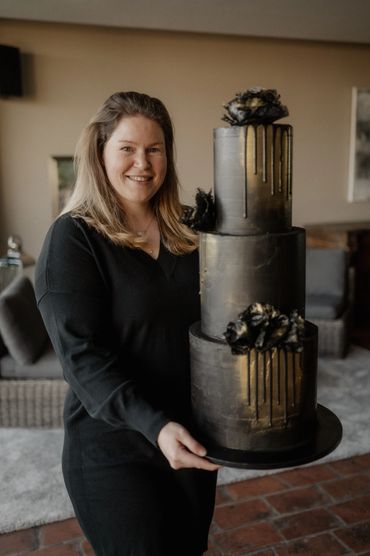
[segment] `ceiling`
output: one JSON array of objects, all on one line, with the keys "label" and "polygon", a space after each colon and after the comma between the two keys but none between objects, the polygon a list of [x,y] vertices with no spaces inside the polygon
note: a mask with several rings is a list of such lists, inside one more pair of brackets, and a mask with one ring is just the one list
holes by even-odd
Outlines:
[{"label": "ceiling", "polygon": [[245,36],[360,43],[370,44],[370,0],[129,0],[0,0],[0,18],[5,18],[38,21],[96,25],[141,29],[226,34]]}]

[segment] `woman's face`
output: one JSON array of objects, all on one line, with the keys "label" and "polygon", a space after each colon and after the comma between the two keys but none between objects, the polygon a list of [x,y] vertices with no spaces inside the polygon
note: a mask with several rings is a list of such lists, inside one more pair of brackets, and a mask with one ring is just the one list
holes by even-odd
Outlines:
[{"label": "woman's face", "polygon": [[107,176],[112,186],[118,194],[124,208],[139,204],[146,204],[152,198],[162,185],[166,175],[167,163],[164,134],[162,129],[156,121],[139,115],[122,118],[104,147],[103,160]]}]

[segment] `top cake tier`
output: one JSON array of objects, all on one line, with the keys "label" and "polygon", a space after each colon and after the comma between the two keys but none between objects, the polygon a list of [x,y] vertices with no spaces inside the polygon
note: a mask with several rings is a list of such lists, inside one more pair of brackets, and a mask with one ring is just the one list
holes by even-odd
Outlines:
[{"label": "top cake tier", "polygon": [[292,181],[292,126],[273,124],[249,124],[241,127],[219,128],[214,129],[214,192],[217,215],[216,227],[215,231],[223,234],[244,235],[255,235],[268,233],[289,231],[291,227]]}]

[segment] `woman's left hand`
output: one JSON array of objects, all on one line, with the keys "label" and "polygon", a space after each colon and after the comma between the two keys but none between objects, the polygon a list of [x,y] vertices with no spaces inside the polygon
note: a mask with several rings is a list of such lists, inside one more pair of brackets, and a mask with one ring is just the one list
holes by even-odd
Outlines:
[{"label": "woman's left hand", "polygon": [[196,468],[211,471],[217,470],[220,466],[216,465],[205,459],[206,453],[206,449],[195,439],[191,435],[185,427],[175,422],[168,422],[161,430],[158,436],[157,443],[162,452],[169,462],[171,467],[176,470],[184,468]]}]

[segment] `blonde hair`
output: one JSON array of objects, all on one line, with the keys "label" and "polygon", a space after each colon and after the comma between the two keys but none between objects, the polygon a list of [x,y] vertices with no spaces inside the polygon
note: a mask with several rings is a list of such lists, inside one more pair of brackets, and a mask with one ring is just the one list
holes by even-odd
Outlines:
[{"label": "blonde hair", "polygon": [[180,255],[192,252],[198,245],[198,235],[181,222],[183,208],[179,200],[177,176],[174,161],[173,129],[171,120],[166,108],[160,100],[141,93],[133,92],[119,92],[110,96],[82,132],[76,148],[75,158],[76,180],[73,192],[61,214],[70,212],[72,216],[81,218],[117,245],[139,248],[145,243],[145,239],[138,237],[126,227],[125,216],[118,195],[108,180],[103,163],[103,153],[105,144],[122,118],[140,115],[155,121],[160,125],[164,133],[167,161],[167,171],[163,184],[151,200],[152,209],[157,219],[162,241],[173,254]]}]

